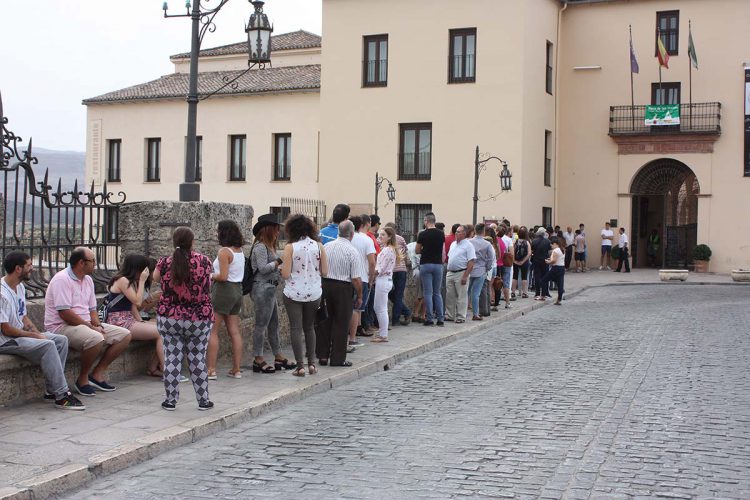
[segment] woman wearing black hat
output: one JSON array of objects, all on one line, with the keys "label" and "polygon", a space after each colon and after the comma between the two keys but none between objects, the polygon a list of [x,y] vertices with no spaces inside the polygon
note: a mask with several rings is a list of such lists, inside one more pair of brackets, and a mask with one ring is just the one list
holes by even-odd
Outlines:
[{"label": "woman wearing black hat", "polygon": [[[255,314],[255,324],[253,332],[253,372],[272,373],[279,369],[292,369],[296,366],[290,363],[281,352],[279,334],[278,309],[276,294],[276,288],[280,280],[280,274],[279,270],[282,260],[277,256],[276,247],[280,226],[275,215],[267,214],[259,217],[253,228],[253,234],[256,239],[251,252],[251,265],[255,272],[251,296],[253,301]],[[265,362],[263,354],[264,338],[266,332],[275,357],[274,367]]]}]

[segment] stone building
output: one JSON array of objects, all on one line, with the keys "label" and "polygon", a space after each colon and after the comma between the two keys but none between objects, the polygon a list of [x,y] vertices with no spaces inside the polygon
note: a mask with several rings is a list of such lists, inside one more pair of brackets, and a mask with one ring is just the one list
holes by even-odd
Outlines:
[{"label": "stone building", "polygon": [[[499,162],[489,162],[479,179],[479,219],[509,218],[513,223],[586,226],[590,249],[597,249],[604,220],[626,228],[632,240],[634,265],[645,265],[646,236],[655,228],[661,237],[659,266],[690,267],[692,246],[706,242],[713,251],[711,270],[720,272],[750,266],[750,223],[742,216],[750,207],[746,193],[750,182],[750,131],[743,130],[750,117],[750,90],[744,93],[750,62],[750,32],[744,25],[750,16],[750,3],[745,0],[469,0],[462,2],[443,0],[323,0],[324,51],[320,38],[302,31],[274,37],[273,69],[251,71],[236,89],[227,89],[200,104],[198,126],[202,139],[203,199],[251,203],[258,214],[272,209],[283,213],[282,196],[321,200],[329,207],[342,200],[363,209],[374,208],[376,173],[394,183],[396,200],[387,204],[382,190],[378,209],[384,220],[396,220],[408,237],[418,231],[424,211],[432,210],[446,223],[471,221],[475,149],[505,159],[513,175],[512,191],[500,194]],[[114,152],[123,189],[131,199],[175,199],[184,174],[186,55],[172,57],[176,73],[154,81],[87,100],[89,117],[87,175],[100,183],[111,173]],[[201,87],[205,92],[221,84],[221,76],[245,68],[241,44],[201,52]],[[680,104],[680,125],[645,126],[645,105]],[[668,68],[659,69],[656,55],[657,29],[669,55]],[[632,104],[629,26],[640,71],[633,75]],[[149,181],[150,156],[160,158],[159,182]],[[699,68],[690,68],[688,34],[693,35]],[[246,160],[243,179],[233,178],[238,157]],[[589,251],[590,264],[599,259],[596,251]]]}]

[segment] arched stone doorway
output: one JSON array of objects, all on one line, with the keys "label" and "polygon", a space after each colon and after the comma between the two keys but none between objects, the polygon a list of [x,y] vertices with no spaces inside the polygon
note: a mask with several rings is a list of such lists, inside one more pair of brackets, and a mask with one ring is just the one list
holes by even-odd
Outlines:
[{"label": "arched stone doorway", "polygon": [[[631,182],[632,207],[631,250],[634,267],[688,268],[692,266],[692,251],[697,242],[697,228],[698,196],[700,189],[695,173],[685,164],[673,159],[660,159],[651,162],[642,167]],[[653,251],[656,246],[650,244],[650,238],[654,231],[658,238],[658,251]]]}]

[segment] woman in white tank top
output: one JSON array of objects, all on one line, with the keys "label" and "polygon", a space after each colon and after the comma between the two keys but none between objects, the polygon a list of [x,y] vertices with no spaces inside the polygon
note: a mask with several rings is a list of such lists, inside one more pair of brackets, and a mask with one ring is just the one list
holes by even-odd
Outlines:
[{"label": "woman in white tank top", "polygon": [[245,265],[245,256],[242,250],[244,240],[237,224],[230,220],[223,220],[218,223],[218,239],[221,246],[217,257],[213,263],[214,272],[211,277],[213,281],[212,292],[212,301],[214,309],[214,324],[209,339],[207,353],[208,380],[217,380],[216,368],[219,348],[218,330],[225,323],[232,345],[232,368],[226,375],[232,378],[241,378],[241,371],[240,367],[243,351],[243,344],[240,332],[240,315],[242,300],[242,283]]},{"label": "woman in white tank top", "polygon": [[293,376],[305,376],[303,349],[303,332],[309,371],[310,376],[318,372],[314,363],[316,348],[316,340],[314,325],[322,294],[321,278],[327,275],[327,259],[322,245],[318,240],[318,231],[312,220],[302,214],[295,214],[288,218],[285,225],[288,241],[283,252],[281,269],[281,274],[285,281],[283,293],[285,306],[290,324],[290,333],[296,364]]}]

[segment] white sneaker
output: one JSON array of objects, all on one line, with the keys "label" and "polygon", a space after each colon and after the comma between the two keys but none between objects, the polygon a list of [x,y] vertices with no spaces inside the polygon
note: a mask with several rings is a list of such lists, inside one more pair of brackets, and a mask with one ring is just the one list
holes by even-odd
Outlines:
[{"label": "white sneaker", "polygon": [[183,383],[190,382],[190,378],[189,378],[186,376],[181,374],[179,377],[178,381],[179,383]]},{"label": "white sneaker", "polygon": [[598,270],[599,268],[599,270],[603,270],[603,266],[599,266]]},{"label": "white sneaker", "polygon": [[606,266],[606,270],[612,270],[610,266]]}]

